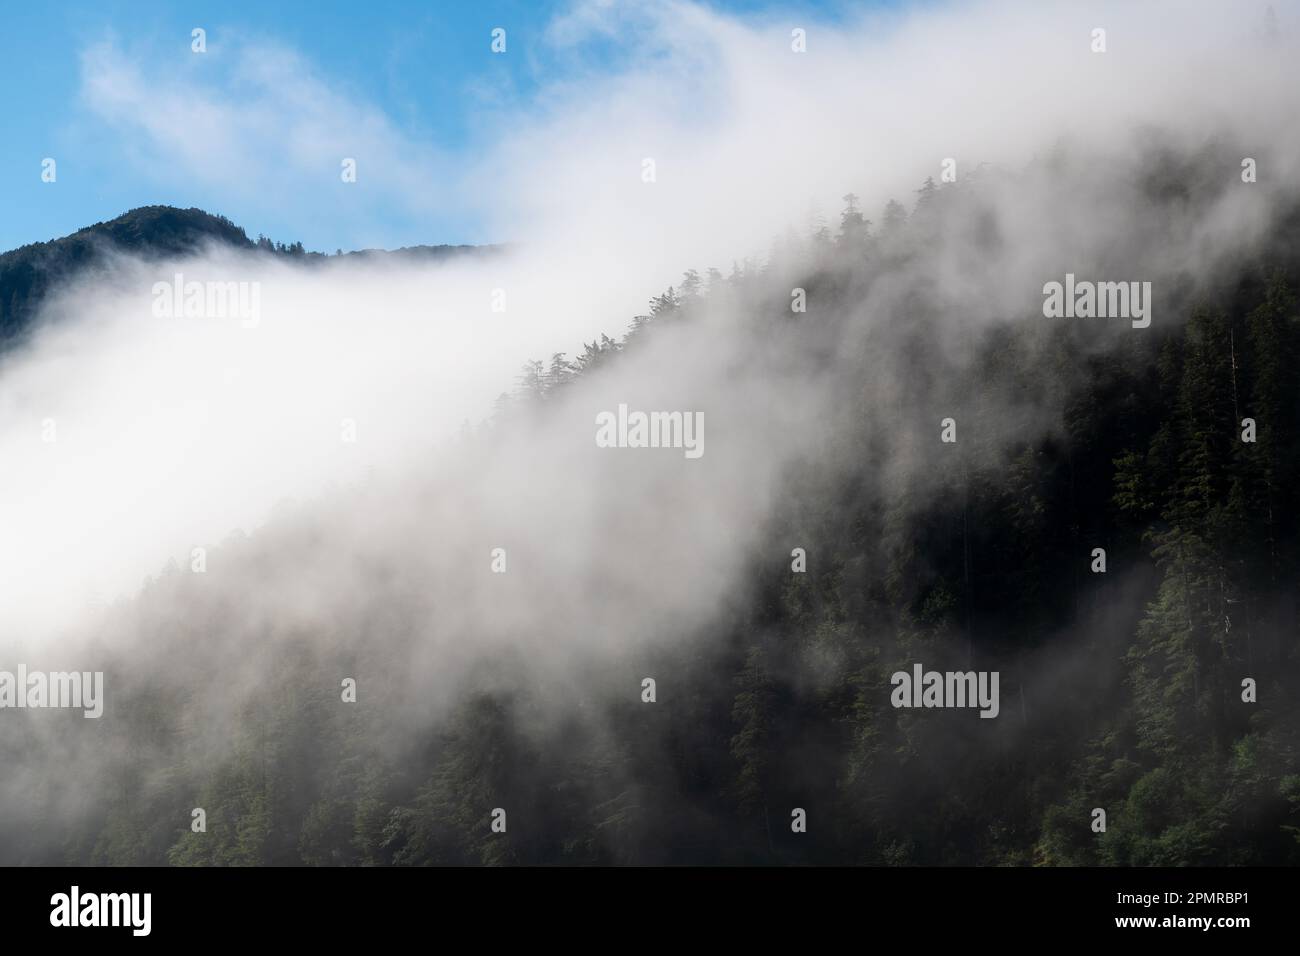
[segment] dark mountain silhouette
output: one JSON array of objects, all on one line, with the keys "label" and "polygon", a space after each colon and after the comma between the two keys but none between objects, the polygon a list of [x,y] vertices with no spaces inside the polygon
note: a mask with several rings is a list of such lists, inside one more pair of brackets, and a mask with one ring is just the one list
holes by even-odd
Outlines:
[{"label": "dark mountain silhouette", "polygon": [[[340,257],[306,251],[300,241],[283,245],[260,235],[256,241],[229,219],[195,208],[183,209],[160,205],[136,208],[110,221],[96,223],[65,237],[34,243],[0,254],[0,350],[11,346],[30,329],[48,291],[88,270],[107,267],[110,253],[129,253],[150,258],[162,258],[188,254],[209,243],[268,254],[319,262]],[[491,251],[494,246],[446,245],[421,245],[392,251],[370,249],[340,254],[343,258],[360,256],[370,260],[392,256],[404,261],[427,259],[431,261],[458,254]]]}]

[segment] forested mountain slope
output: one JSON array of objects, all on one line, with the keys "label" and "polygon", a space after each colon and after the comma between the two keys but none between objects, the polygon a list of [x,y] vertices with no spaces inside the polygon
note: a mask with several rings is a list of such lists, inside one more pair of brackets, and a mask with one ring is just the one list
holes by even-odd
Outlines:
[{"label": "forested mountain slope", "polygon": [[[53,775],[25,795],[45,818],[9,811],[0,835],[5,862],[406,865],[438,863],[1294,864],[1300,862],[1300,659],[1297,656],[1300,216],[1279,204],[1262,246],[1165,281],[1153,323],[1050,320],[1038,309],[1043,276],[1010,309],[953,299],[938,284],[945,258],[957,242],[970,273],[998,272],[1004,224],[986,199],[999,174],[938,188],[927,182],[912,209],[894,203],[869,223],[850,199],[838,227],[818,230],[774,251],[765,264],[692,274],[653,302],[623,339],[592,342],[575,361],[560,354],[525,368],[496,418],[466,438],[454,463],[413,478],[421,506],[408,513],[410,553],[361,548],[345,557],[360,610],[308,626],[277,624],[251,599],[172,568],[107,618],[105,633],[132,633],[154,663],[104,650],[121,716],[112,726],[72,728],[81,738],[57,751],[68,760],[92,748],[109,756],[67,825]],[[413,677],[437,631],[451,632],[451,646],[472,646],[487,625],[457,617],[458,602],[483,592],[488,546],[501,537],[484,486],[509,444],[539,432],[587,389],[616,383],[631,361],[662,361],[666,371],[698,342],[694,330],[724,311],[744,324],[726,333],[753,379],[775,383],[795,379],[829,399],[808,422],[809,450],[784,468],[756,547],[745,552],[743,587],[720,591],[709,618],[687,624],[648,604],[640,608],[665,634],[655,645],[590,651],[548,670],[544,642],[499,652],[464,667],[465,679],[421,697]],[[209,576],[275,583],[289,602],[296,575],[312,575],[327,523],[292,511],[213,555]],[[899,709],[891,705],[891,674],[915,664],[999,671],[1001,712],[992,721],[971,711]],[[1198,222],[1232,184],[1233,161],[1210,154],[1159,169],[1135,186],[1155,217]],[[432,517],[445,510],[473,513],[494,533],[475,539],[473,555],[422,563],[456,548]],[[590,526],[571,531],[624,541],[637,502],[590,510]],[[361,528],[382,523],[383,489],[355,489],[346,506]],[[9,768],[55,759],[30,739],[0,739]],[[561,606],[539,603],[522,628],[573,628]],[[362,674],[356,706],[339,705],[340,676]],[[560,448],[528,446],[537,468],[563,467]],[[643,556],[705,573],[688,551]],[[546,565],[546,554],[514,556],[510,576]],[[190,807],[206,809],[207,832],[190,831]],[[247,668],[232,672],[229,647],[244,648]],[[658,702],[641,697],[645,675],[657,680]],[[791,832],[792,811],[806,811],[807,833]],[[792,289],[803,290],[807,312],[791,311]],[[722,432],[702,461],[727,454]],[[493,831],[492,811],[504,808],[509,828]],[[941,421],[954,420],[957,441],[944,443]],[[807,571],[792,571],[792,550],[803,549]],[[1242,419],[1255,421],[1255,441],[1244,441]],[[1094,831],[1093,809],[1109,819],[1104,833]],[[1255,682],[1256,698],[1243,700],[1243,679]]]}]

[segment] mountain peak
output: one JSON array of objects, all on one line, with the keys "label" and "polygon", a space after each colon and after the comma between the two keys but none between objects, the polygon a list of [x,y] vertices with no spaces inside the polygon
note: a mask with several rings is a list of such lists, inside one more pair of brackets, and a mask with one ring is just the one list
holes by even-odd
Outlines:
[{"label": "mountain peak", "polygon": [[[279,244],[260,236],[255,243],[241,227],[225,217],[194,208],[183,209],[163,204],[137,207],[113,219],[96,223],[63,237],[31,244],[0,254],[0,351],[18,341],[30,328],[46,295],[56,286],[105,261],[105,253],[115,251],[151,258],[183,256],[210,242],[236,249],[292,257],[303,262],[328,262],[335,257],[305,251],[301,243]],[[389,252],[369,249],[344,255],[370,259],[390,256],[399,261],[422,262],[460,254],[492,251],[500,247],[484,246],[420,245]]]},{"label": "mountain peak", "polygon": [[65,237],[29,244],[0,255],[0,349],[25,334],[50,288],[103,261],[105,251],[118,250],[146,256],[168,256],[185,254],[210,241],[244,249],[254,246],[243,230],[227,219],[196,208],[183,209],[162,205],[138,207],[108,221],[98,222]]},{"label": "mountain peak", "polygon": [[192,207],[187,209],[163,205],[152,205],[133,209],[111,220],[83,228],[67,238],[102,238],[123,249],[166,255],[186,253],[205,241],[212,240],[247,249],[253,245],[244,230],[225,217]]}]

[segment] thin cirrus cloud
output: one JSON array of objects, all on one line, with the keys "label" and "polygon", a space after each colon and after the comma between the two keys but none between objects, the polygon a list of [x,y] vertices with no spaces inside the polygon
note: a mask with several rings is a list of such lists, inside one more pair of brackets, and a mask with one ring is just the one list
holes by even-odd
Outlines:
[{"label": "thin cirrus cloud", "polygon": [[[378,106],[344,89],[297,52],[282,45],[235,35],[201,56],[186,52],[183,59],[142,56],[109,39],[81,53],[81,100],[92,116],[120,136],[121,149],[152,183],[181,187],[213,198],[223,206],[215,211],[234,216],[249,208],[282,222],[309,223],[326,213],[374,234],[384,223],[447,214],[461,205],[447,152],[396,125]],[[345,157],[357,161],[358,181],[344,190],[341,174]]]}]

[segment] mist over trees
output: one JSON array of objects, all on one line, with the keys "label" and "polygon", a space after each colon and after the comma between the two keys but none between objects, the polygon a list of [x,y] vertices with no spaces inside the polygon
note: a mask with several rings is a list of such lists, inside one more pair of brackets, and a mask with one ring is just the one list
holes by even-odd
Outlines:
[{"label": "mist over trees", "polygon": [[[1112,261],[1069,260],[1004,299],[952,297],[951,274],[1007,276],[999,266],[1015,241],[1005,195],[1068,189],[1080,180],[1053,155],[1017,174],[986,169],[890,203],[872,220],[850,192],[838,222],[785,238],[767,260],[688,272],[625,331],[527,363],[489,421],[466,429],[449,461],[347,490],[332,507],[292,504],[252,536],[235,535],[212,552],[208,575],[166,568],[134,599],[106,610],[92,649],[108,676],[111,721],[26,714],[0,725],[0,858],[7,863],[231,865],[626,864],[1293,864],[1300,861],[1300,710],[1296,702],[1297,471],[1300,209],[1279,200],[1258,244],[1169,269],[1160,243],[1218,210],[1235,181],[1235,159],[1215,145],[1190,155],[1152,147],[1133,167],[1132,195],[1167,232],[1117,236]],[[716,378],[704,404],[710,449],[700,461],[650,466],[631,449],[590,460],[590,412],[639,381],[703,371]],[[1123,278],[1158,276],[1158,317],[1147,330],[1100,320],[1047,320],[1038,309],[1041,283],[1121,262]],[[890,674],[912,666],[1001,672],[1001,715],[891,707]],[[707,508],[674,507],[708,489],[752,519],[727,524],[736,581],[714,584]],[[570,461],[576,477],[593,467],[624,492],[561,505],[553,494]],[[669,599],[682,584],[664,569],[701,582],[704,611]],[[784,451],[770,476],[761,468],[764,421]],[[502,543],[509,570],[494,578],[488,551]],[[323,581],[349,583],[313,611]],[[356,703],[340,700],[341,679],[357,679]],[[205,809],[206,831],[191,830],[191,808]],[[1106,809],[1107,831],[1092,831],[1093,808]],[[956,442],[939,439],[944,418],[955,421]],[[794,810],[807,812],[807,832],[791,831]],[[622,630],[653,632],[654,641],[622,640]],[[1256,421],[1256,441],[1242,442],[1243,418]],[[516,547],[522,510],[534,534]],[[792,550],[806,552],[806,571],[792,571]],[[1243,701],[1243,679],[1257,683],[1257,700]]]}]

